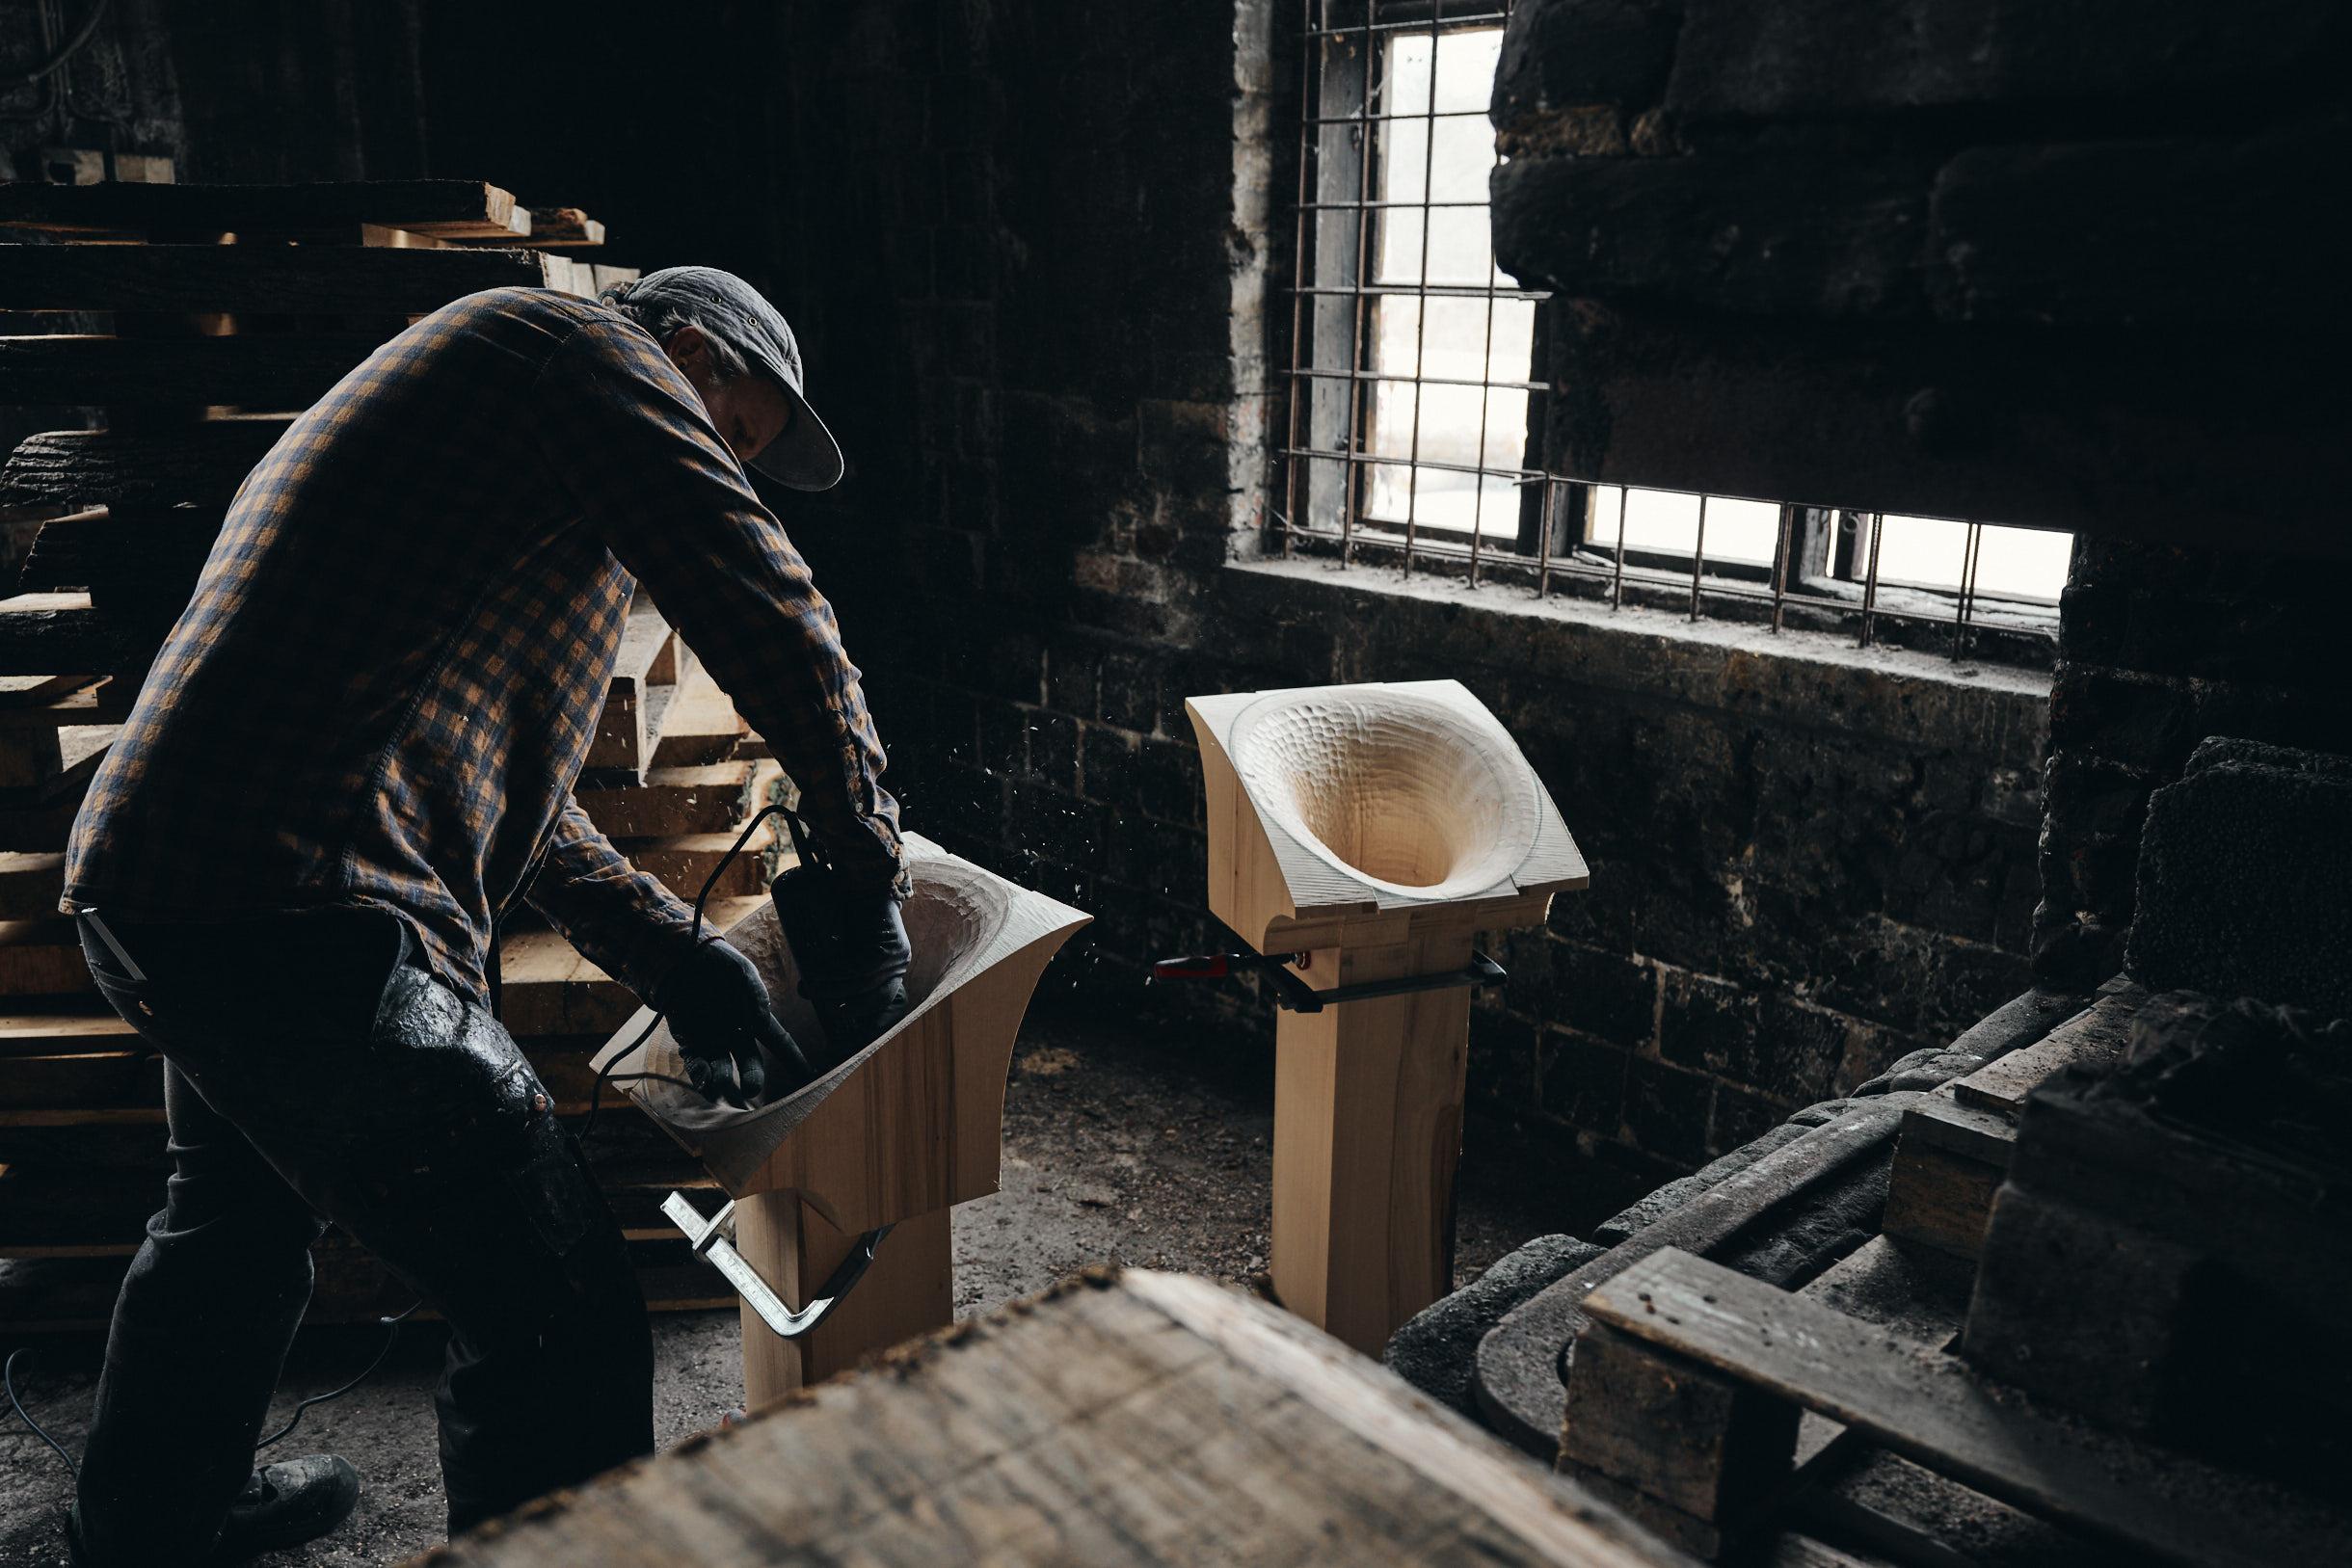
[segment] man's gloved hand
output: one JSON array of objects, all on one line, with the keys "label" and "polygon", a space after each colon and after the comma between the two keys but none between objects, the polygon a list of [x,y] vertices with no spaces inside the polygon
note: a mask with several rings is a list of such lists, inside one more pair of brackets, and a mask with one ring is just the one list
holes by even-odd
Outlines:
[{"label": "man's gloved hand", "polygon": [[863,891],[844,887],[836,873],[804,862],[777,878],[770,892],[798,968],[800,994],[814,1005],[827,1037],[819,1074],[842,1064],[904,1017],[909,1008],[905,980],[913,957],[896,898],[887,890]]},{"label": "man's gloved hand", "polygon": [[815,1076],[796,1041],[773,1014],[768,990],[750,959],[721,939],[705,940],[663,978],[651,1000],[667,1021],[693,1087],[708,1099],[748,1107],[766,1088],[766,1067],[761,1048],[775,1058],[778,1069],[792,1080],[779,1086],[785,1094],[793,1092]]}]

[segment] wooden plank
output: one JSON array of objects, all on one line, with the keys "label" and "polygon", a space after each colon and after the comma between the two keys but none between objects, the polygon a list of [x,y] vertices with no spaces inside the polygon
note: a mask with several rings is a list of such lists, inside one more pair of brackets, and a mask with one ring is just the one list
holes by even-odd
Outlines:
[{"label": "wooden plank", "polygon": [[0,337],[0,404],[134,405],[236,405],[265,410],[301,411],[316,400],[391,334],[359,335],[260,335],[134,338],[83,334]]},{"label": "wooden plank", "polygon": [[[571,946],[558,933],[542,928],[510,933],[502,941],[503,997],[506,1027],[519,1039],[551,1036],[594,1035],[602,1041],[628,1020],[641,1004],[633,994]],[[712,931],[722,931],[759,908],[765,896],[730,899],[714,897],[706,914]],[[607,1093],[607,1103],[617,1103],[620,1097]]]},{"label": "wooden plank", "polygon": [[55,431],[27,437],[0,465],[0,506],[104,506],[156,511],[182,505],[218,512],[225,510],[246,476],[282,435],[290,421],[282,415],[232,415],[179,429],[146,432],[111,431]]},{"label": "wooden plank", "polygon": [[733,762],[705,767],[650,770],[644,784],[622,787],[580,789],[575,797],[596,826],[614,838],[657,837],[724,831],[729,825],[740,821],[763,787],[772,787],[773,766],[747,762]]},{"label": "wooden plank", "polygon": [[577,207],[529,208],[531,224],[528,243],[535,248],[580,248],[600,246],[605,243],[605,226]]},{"label": "wooden plank", "polygon": [[78,800],[120,730],[119,726],[65,726],[53,731],[58,753],[58,767],[46,776],[0,789],[0,808],[18,809],[36,808],[69,799]]},{"label": "wooden plank", "polygon": [[595,1033],[610,1034],[639,1004],[633,994],[575,950],[558,933],[545,929],[513,932],[502,939],[502,1002],[507,1027],[517,1036]]},{"label": "wooden plank", "polygon": [[0,921],[0,997],[60,997],[96,994],[83,958],[74,922],[60,915],[44,918]]},{"label": "wooden plank", "polygon": [[1075,1563],[1179,1568],[1215,1563],[1487,1565],[1577,1564],[1591,1568],[1683,1562],[1558,1478],[1524,1464],[1389,1374],[1259,1302],[1195,1280],[1132,1271],[1098,1289],[1069,1288],[941,1336],[885,1367],[827,1384],[709,1439],[695,1439],[568,1494],[563,1508],[535,1509],[452,1542],[441,1558],[450,1568],[832,1560],[895,1565]]},{"label": "wooden plank", "polygon": [[7,723],[12,715],[27,711],[40,712],[96,682],[102,678],[89,675],[75,676],[34,675],[0,677],[0,723]]},{"label": "wooden plank", "polygon": [[1584,1302],[1590,1291],[1643,1259],[1670,1246],[1697,1252],[1722,1246],[1768,1212],[1845,1181],[1858,1167],[1890,1155],[1902,1115],[1894,1096],[1861,1098],[1833,1122],[1815,1128],[1676,1209],[1524,1302],[1491,1330],[1478,1347],[1476,1395],[1487,1423],[1527,1451],[1548,1459],[1556,1450],[1564,1409],[1559,1359],[1585,1327]]},{"label": "wooden plank", "polygon": [[660,739],[654,752],[654,765],[660,767],[708,765],[736,759],[749,728],[712,677],[689,657],[688,668],[679,686],[679,697],[664,720]]},{"label": "wooden plank", "polygon": [[0,1060],[0,1110],[68,1110],[162,1104],[163,1081],[161,1058],[142,1044],[127,1049],[51,1055],[14,1056]]},{"label": "wooden plank", "polygon": [[21,570],[19,583],[29,591],[86,589],[94,593],[141,591],[151,593],[175,592],[185,598],[193,590],[224,519],[219,512],[185,509],[180,513],[136,518],[116,517],[103,509],[44,522]]},{"label": "wooden plank", "polygon": [[[1452,1289],[1452,1215],[1465,1084],[1470,990],[1463,987],[1344,1003],[1313,1013],[1277,1014],[1271,1269],[1275,1292],[1285,1306],[1367,1354],[1376,1355],[1402,1322]],[[1449,929],[1393,946],[1315,950],[1299,974],[1318,989],[1467,968],[1474,948],[1472,933]]]},{"label": "wooden plank", "polygon": [[444,238],[528,234],[528,210],[518,208],[511,194],[484,182],[453,179],[272,184],[147,184],[117,182],[71,186],[28,182],[0,184],[0,224],[60,232],[243,230],[283,233],[341,225],[371,224]]},{"label": "wooden plank", "polygon": [[2001,1113],[1957,1103],[1955,1083],[1946,1082],[1906,1110],[1890,1176],[1883,1227],[1886,1235],[1930,1246],[1955,1257],[1974,1260],[1980,1253],[1993,1198],[2004,1178],[2016,1134],[2015,1124]]},{"label": "wooden plank", "polygon": [[623,841],[618,845],[635,867],[655,877],[680,897],[691,902],[715,873],[721,879],[710,887],[713,897],[757,898],[765,894],[771,882],[790,858],[771,821],[762,825],[720,875],[720,866],[741,834],[740,826],[732,832]]},{"label": "wooden plank", "polygon": [[651,604],[641,604],[628,617],[601,715],[582,767],[594,770],[621,770],[641,775],[649,766],[660,733],[659,723],[670,705],[667,686],[656,687],[655,677],[664,667],[675,670],[675,631]]},{"label": "wooden plank", "polygon": [[1954,1096],[1960,1105],[2000,1114],[2014,1125],[2032,1090],[2058,1071],[2072,1065],[2101,1065],[2119,1059],[2128,1042],[2131,1021],[2145,994],[2135,988],[2122,994],[2103,996],[2090,1008],[2055,1027],[2042,1041],[1992,1061],[1954,1083]]},{"label": "wooden plank", "polygon": [[63,758],[56,728],[35,727],[0,731],[0,789],[16,790],[56,778],[63,770]]},{"label": "wooden plank", "polygon": [[2125,1545],[2156,1561],[2239,1567],[2333,1560],[2352,1538],[2352,1521],[2285,1488],[2235,1475],[2048,1414],[1936,1350],[1671,1248],[1645,1260],[1592,1292],[1584,1305],[1590,1320],[1848,1424],[1923,1465],[2012,1502]]},{"label": "wooden plank", "polygon": [[0,1012],[0,1061],[19,1056],[125,1047],[137,1041],[137,1032],[101,1000],[90,999],[65,1003],[12,1003],[8,1011]]},{"label": "wooden plank", "polygon": [[[780,1340],[749,1305],[740,1307],[746,1407],[756,1409],[849,1369],[867,1357],[946,1326],[954,1318],[950,1209],[943,1208],[895,1223],[851,1298],[825,1323],[797,1341]],[[807,1303],[845,1258],[858,1237],[834,1227],[793,1192],[764,1192],[738,1199],[736,1247],[745,1260],[790,1303]]]},{"label": "wooden plank", "polygon": [[[1617,1480],[1649,1504],[1636,1514],[1692,1547],[1713,1555],[1727,1536],[1752,1526],[1765,1503],[1786,1480],[1799,1420],[1795,1408],[1727,1375],[1667,1360],[1629,1337],[1596,1324],[1580,1336],[1567,1373],[1567,1417],[1563,1428],[1559,1462],[1564,1471],[1581,1476],[1589,1472]],[[1654,1510],[1669,1510],[1704,1528],[1692,1528]]]},{"label": "wooden plank", "polygon": [[64,886],[64,853],[57,851],[0,851],[0,922],[55,917]]},{"label": "wooden plank", "polygon": [[292,314],[423,313],[473,292],[504,286],[542,287],[549,281],[548,258],[528,250],[483,248],[409,249],[340,246],[242,244],[230,246],[169,245],[0,245],[0,308],[29,310],[220,311]]}]

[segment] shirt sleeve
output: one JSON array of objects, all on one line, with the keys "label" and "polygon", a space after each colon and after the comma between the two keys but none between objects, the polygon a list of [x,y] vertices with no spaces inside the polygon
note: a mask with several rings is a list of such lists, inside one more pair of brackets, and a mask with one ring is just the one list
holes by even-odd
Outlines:
[{"label": "shirt sleeve", "polygon": [[908,886],[895,802],[881,784],[886,757],[831,609],[779,522],[757,495],[709,420],[698,395],[648,334],[616,317],[585,324],[552,356],[538,380],[535,412],[547,456],[600,538],[647,589],[770,747],[798,788],[800,811],[824,854],[851,887],[904,895]]},{"label": "shirt sleeve", "polygon": [[692,944],[693,910],[655,878],[634,868],[569,795],[525,898],[585,957],[647,1000],[669,970]]}]

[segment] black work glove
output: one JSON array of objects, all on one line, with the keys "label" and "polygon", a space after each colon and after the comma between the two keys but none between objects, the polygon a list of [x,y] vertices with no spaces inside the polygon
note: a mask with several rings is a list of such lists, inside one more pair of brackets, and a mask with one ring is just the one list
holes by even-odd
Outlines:
[{"label": "black work glove", "polygon": [[657,987],[652,1002],[666,1019],[684,1062],[689,1083],[708,1100],[748,1107],[767,1087],[762,1047],[793,1081],[779,1087],[788,1095],[815,1076],[796,1041],[774,1015],[766,986],[750,959],[723,940],[709,939],[681,960]]},{"label": "black work glove", "polygon": [[909,1009],[905,978],[913,958],[896,898],[887,890],[865,891],[843,886],[836,872],[805,862],[778,877],[770,890],[781,926],[798,966],[800,994],[812,1003],[826,1036],[825,1059],[816,1065],[820,1074],[839,1066],[902,1019]]}]

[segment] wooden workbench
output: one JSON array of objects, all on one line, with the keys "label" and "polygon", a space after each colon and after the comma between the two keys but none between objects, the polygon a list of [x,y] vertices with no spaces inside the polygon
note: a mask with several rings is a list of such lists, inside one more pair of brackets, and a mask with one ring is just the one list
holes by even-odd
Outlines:
[{"label": "wooden workbench", "polygon": [[1191,1277],[1131,1271],[1095,1275],[909,1346],[869,1369],[796,1395],[730,1429],[686,1440],[665,1454],[521,1510],[418,1560],[441,1568],[782,1563],[1161,1565],[1258,1563],[1655,1565],[1689,1561],[1323,1334],[1263,1302]]}]

